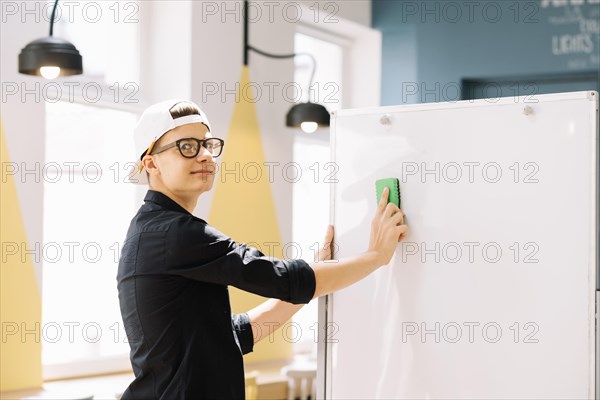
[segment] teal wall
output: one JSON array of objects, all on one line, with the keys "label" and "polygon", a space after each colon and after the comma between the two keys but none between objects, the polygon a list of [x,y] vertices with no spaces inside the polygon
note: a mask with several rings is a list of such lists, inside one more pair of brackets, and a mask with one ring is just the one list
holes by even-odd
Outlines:
[{"label": "teal wall", "polygon": [[[534,81],[534,87],[503,87],[499,95],[512,96],[517,90],[522,94],[552,91],[570,91],[570,85],[546,87],[542,81],[536,81],[537,77],[552,74],[579,75],[583,73],[597,77],[600,73],[600,0],[509,0],[439,1],[373,0],[373,27],[383,33],[382,105],[459,100],[465,97],[460,84],[464,78],[494,78],[527,77],[527,81]],[[596,84],[585,83],[572,86],[573,90],[597,89]],[[497,97],[495,90],[489,97]]]}]

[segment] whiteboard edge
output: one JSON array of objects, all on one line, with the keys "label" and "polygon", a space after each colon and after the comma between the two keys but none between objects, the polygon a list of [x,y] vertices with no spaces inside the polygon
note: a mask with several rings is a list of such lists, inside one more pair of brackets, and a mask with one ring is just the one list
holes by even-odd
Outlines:
[{"label": "whiteboard edge", "polygon": [[531,104],[537,104],[540,100],[547,101],[557,101],[581,99],[585,98],[591,101],[594,101],[591,94],[597,92],[591,91],[580,91],[576,92],[571,92],[521,96],[515,97],[516,96],[487,99],[467,100],[431,103],[409,104],[375,107],[344,109],[336,111],[338,116],[365,115],[387,113],[391,113],[440,109],[458,109],[470,106],[486,106],[522,104],[526,105]]},{"label": "whiteboard edge", "polygon": [[593,241],[591,246],[593,265],[590,269],[591,276],[589,281],[593,305],[589,311],[591,319],[590,339],[591,355],[590,366],[591,376],[589,392],[590,399],[596,399],[600,398],[600,353],[600,338],[598,330],[598,302],[600,297],[597,285],[598,277],[599,259],[598,240],[600,239],[599,235],[600,197],[600,188],[597,183],[600,176],[598,146],[600,143],[599,132],[600,128],[599,113],[599,93],[595,91],[591,91],[587,94],[589,100],[593,102],[591,113],[591,124],[594,131],[594,142],[592,147],[594,154],[592,158],[593,163],[592,167],[595,172],[592,177],[592,187],[595,188],[593,210],[595,218],[592,235]]},{"label": "whiteboard edge", "polygon": [[[317,399],[330,399],[332,386],[331,383],[331,372],[332,368],[331,361],[331,348],[327,339],[327,328],[332,318],[333,293],[319,298],[318,309],[318,326],[321,327],[318,331],[319,338],[317,352],[318,357],[317,380]],[[335,152],[336,148],[335,144],[336,140],[336,120],[337,112],[331,112],[330,135],[330,162],[335,164],[336,160],[336,156]],[[329,197],[330,195],[329,223],[335,226],[335,198],[337,182],[337,178],[330,187]],[[334,258],[337,255],[333,254]]]}]

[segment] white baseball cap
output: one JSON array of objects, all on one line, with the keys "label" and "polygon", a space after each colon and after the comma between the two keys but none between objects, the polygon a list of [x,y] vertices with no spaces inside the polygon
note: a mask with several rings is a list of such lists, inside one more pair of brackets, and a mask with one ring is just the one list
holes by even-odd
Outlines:
[{"label": "white baseball cap", "polygon": [[[138,184],[148,184],[147,174],[144,172],[141,160],[148,150],[167,132],[177,127],[188,124],[197,123],[203,123],[211,131],[210,124],[204,112],[194,103],[188,100],[176,99],[169,99],[150,106],[145,110],[140,118],[134,131],[135,153],[135,164],[129,172],[130,182]],[[181,117],[174,119],[171,115],[170,110],[176,105],[183,102],[192,104],[196,106],[200,113]]]}]

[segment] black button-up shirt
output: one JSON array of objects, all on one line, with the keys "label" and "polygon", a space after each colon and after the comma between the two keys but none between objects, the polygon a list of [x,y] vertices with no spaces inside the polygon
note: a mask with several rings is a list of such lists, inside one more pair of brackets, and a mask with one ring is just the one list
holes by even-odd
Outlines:
[{"label": "black button-up shirt", "polygon": [[310,266],[303,260],[281,260],[266,256],[257,249],[237,243],[160,192],[148,190],[145,201],[131,222],[121,253],[117,278],[121,313],[131,349],[130,355],[135,378],[123,395],[123,399],[189,399],[212,398],[243,399],[245,395],[243,361],[242,355],[253,350],[253,335],[247,314],[231,314],[227,284],[252,293],[297,304],[310,302],[315,292],[315,276]]}]

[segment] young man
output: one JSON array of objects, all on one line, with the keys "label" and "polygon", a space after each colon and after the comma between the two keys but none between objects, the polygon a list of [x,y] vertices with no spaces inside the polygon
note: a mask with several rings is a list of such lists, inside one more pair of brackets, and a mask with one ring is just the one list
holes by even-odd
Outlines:
[{"label": "young man", "polygon": [[[122,399],[244,399],[244,375],[242,355],[252,351],[254,343],[261,339],[259,327],[266,322],[282,324],[310,300],[344,288],[363,278],[381,266],[389,263],[397,244],[408,231],[403,222],[403,213],[392,203],[387,204],[388,192],[384,193],[372,222],[368,250],[363,254],[330,262],[333,227],[329,227],[317,262],[308,263],[303,260],[281,260],[266,256],[258,250],[236,242],[193,214],[199,195],[212,189],[216,168],[215,158],[223,151],[223,141],[212,136],[207,116],[193,103],[181,100],[170,100],[150,106],[143,114],[135,130],[136,155],[138,167],[134,177],[150,186],[144,203],[132,220],[121,254],[117,278],[121,311],[131,350],[131,359],[135,378],[123,395]],[[232,314],[228,294],[228,284],[271,299],[245,314]]]}]

